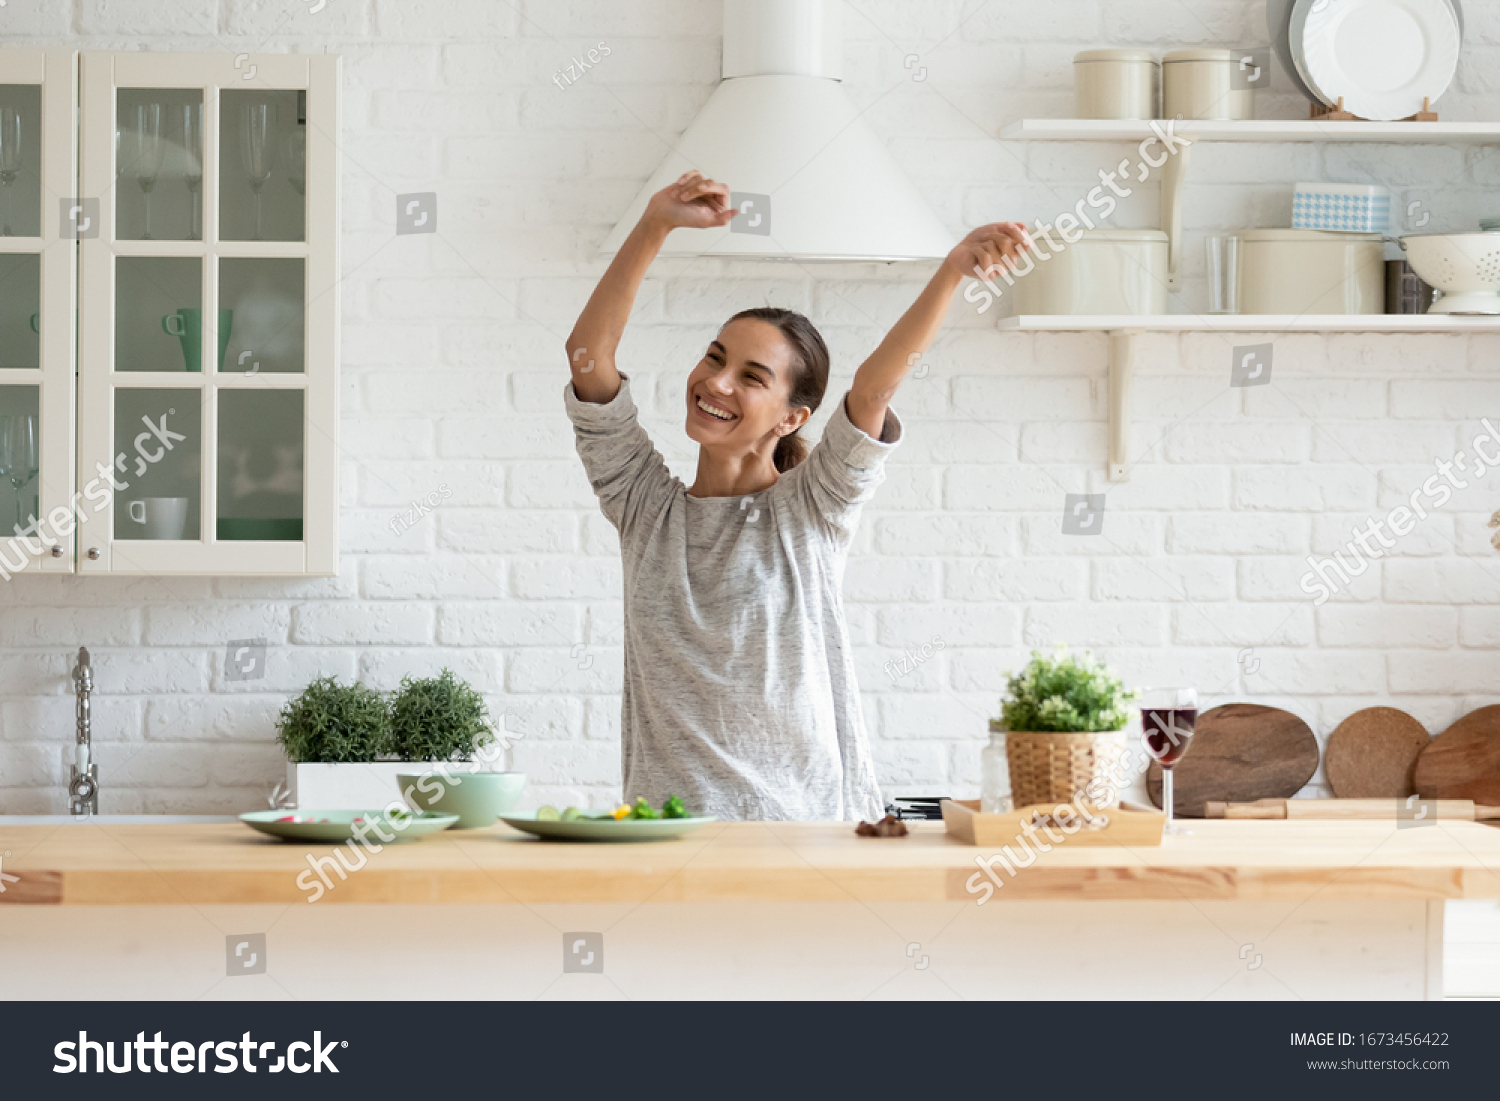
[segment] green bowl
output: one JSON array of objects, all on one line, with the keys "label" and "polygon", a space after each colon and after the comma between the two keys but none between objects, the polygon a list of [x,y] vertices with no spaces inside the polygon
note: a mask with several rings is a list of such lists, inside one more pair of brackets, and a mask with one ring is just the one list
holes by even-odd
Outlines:
[{"label": "green bowl", "polygon": [[515,806],[525,786],[526,774],[519,772],[462,772],[455,770],[446,773],[440,770],[398,775],[399,793],[413,809],[459,815],[455,829],[476,829],[495,825],[499,818]]}]

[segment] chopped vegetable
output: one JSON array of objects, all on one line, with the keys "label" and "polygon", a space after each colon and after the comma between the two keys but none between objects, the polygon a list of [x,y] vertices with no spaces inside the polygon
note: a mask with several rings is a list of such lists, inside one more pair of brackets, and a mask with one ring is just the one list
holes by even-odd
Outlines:
[{"label": "chopped vegetable", "polygon": [[612,812],[611,817],[616,820],[622,820],[631,816],[632,810],[631,805],[623,803]]},{"label": "chopped vegetable", "polygon": [[669,795],[662,807],[662,817],[669,819],[690,817],[681,799],[676,795]]},{"label": "chopped vegetable", "polygon": [[561,821],[568,822],[583,820],[586,816],[580,809],[574,806],[569,806],[561,813]]},{"label": "chopped vegetable", "polygon": [[536,810],[534,818],[538,821],[556,821],[560,819],[559,813],[555,807],[548,805],[543,805]]},{"label": "chopped vegetable", "polygon": [[629,813],[630,819],[657,819],[662,816],[643,798],[639,798]]}]

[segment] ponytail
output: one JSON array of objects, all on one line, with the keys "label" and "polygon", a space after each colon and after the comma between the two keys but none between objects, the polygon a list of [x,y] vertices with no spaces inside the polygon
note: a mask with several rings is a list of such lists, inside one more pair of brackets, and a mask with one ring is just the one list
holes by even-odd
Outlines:
[{"label": "ponytail", "polygon": [[778,473],[785,473],[801,463],[806,459],[808,452],[807,443],[799,436],[800,429],[778,439],[773,455],[773,464]]},{"label": "ponytail", "polygon": [[[816,411],[825,395],[830,371],[830,358],[825,342],[816,328],[806,317],[792,310],[770,307],[761,307],[744,310],[734,315],[726,323],[745,318],[763,320],[775,326],[791,346],[797,362],[788,398],[790,408],[806,407],[811,413]],[[778,439],[773,455],[773,464],[778,473],[786,473],[806,459],[808,452],[807,444],[799,435],[800,429]]]}]

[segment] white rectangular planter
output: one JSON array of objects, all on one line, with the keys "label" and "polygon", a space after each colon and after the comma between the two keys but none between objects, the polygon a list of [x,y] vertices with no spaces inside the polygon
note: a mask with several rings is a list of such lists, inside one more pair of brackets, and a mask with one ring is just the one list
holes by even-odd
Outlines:
[{"label": "white rectangular planter", "polygon": [[366,763],[321,763],[287,764],[287,785],[296,808],[306,810],[379,810],[401,797],[397,775],[430,771],[444,764],[451,772],[473,772],[483,768],[482,762],[421,762],[382,761]]}]

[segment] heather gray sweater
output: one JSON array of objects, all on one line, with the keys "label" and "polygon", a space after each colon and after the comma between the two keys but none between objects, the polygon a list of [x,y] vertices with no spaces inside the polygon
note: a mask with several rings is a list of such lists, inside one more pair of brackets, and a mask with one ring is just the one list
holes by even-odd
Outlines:
[{"label": "heather gray sweater", "polygon": [[605,516],[620,532],[624,594],[624,653],[622,759],[625,799],[660,803],[669,793],[681,796],[691,811],[732,819],[792,820],[876,818],[884,813],[867,742],[840,592],[847,552],[861,508],[883,479],[883,463],[901,436],[900,420],[890,411],[878,442],[851,424],[842,399],[809,457],[759,495],[696,499],[668,469],[639,422],[626,378],[619,392],[605,405],[582,402],[567,383],[564,398],[581,458]]}]

